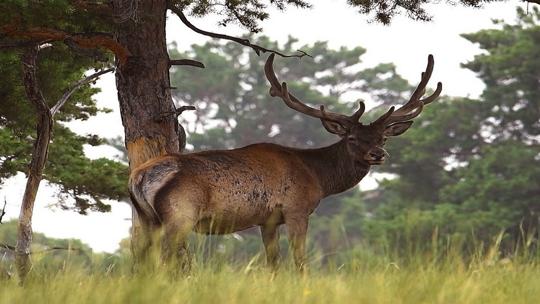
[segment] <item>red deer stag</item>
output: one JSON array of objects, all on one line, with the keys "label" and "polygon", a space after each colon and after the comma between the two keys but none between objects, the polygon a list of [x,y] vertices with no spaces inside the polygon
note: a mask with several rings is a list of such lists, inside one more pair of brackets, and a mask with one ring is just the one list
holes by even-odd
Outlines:
[{"label": "red deer stag", "polygon": [[426,70],[422,75],[420,83],[407,103],[396,111],[393,106],[383,115],[371,124],[365,125],[358,121],[365,109],[364,103],[360,101],[360,109],[350,116],[325,111],[323,106],[317,109],[308,106],[288,92],[286,83],[280,84],[273,70],[274,55],[270,55],[265,66],[265,73],[271,85],[270,95],[281,98],[287,106],[298,112],[320,119],[327,131],[340,136],[341,140],[331,146],[315,149],[300,149],[265,143],[254,144],[239,149],[207,151],[181,155],[166,155],[150,160],[131,172],[129,186],[134,206],[147,227],[161,227],[163,232],[163,252],[167,258],[181,253],[187,234],[192,231],[208,234],[226,234],[256,226],[260,227],[268,264],[276,266],[279,256],[279,226],[285,223],[297,268],[304,268],[305,243],[309,217],[322,198],[342,192],[358,184],[368,172],[371,166],[383,164],[387,153],[383,148],[387,137],[400,135],[410,127],[413,119],[420,114],[424,106],[437,98],[442,90],[442,84],[438,83],[437,88],[433,94],[422,99],[433,69],[433,56],[429,56]]}]

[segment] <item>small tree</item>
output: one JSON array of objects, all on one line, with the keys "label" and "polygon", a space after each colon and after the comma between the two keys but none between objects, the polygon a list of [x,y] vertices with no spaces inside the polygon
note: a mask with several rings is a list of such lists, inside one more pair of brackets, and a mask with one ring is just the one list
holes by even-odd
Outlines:
[{"label": "small tree", "polygon": [[38,118],[36,130],[37,134],[32,153],[32,157],[29,168],[28,177],[24,194],[21,205],[21,210],[18,225],[19,225],[16,249],[16,263],[20,279],[23,281],[28,273],[31,265],[29,257],[32,238],[32,225],[31,227],[34,203],[41,179],[49,148],[49,143],[52,137],[52,132],[54,117],[71,96],[78,88],[91,82],[101,75],[112,71],[112,69],[103,70],[86,77],[76,83],[67,91],[61,97],[52,108],[47,105],[39,86],[36,76],[36,71],[37,59],[39,50],[48,45],[36,45],[28,48],[23,55],[22,60],[25,91],[29,101],[32,103],[36,110]]}]

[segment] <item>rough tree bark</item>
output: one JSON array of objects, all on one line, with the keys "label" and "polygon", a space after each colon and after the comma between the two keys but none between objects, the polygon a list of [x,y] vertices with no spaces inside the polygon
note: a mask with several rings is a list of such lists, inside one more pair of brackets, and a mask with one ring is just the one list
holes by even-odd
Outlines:
[{"label": "rough tree bark", "polygon": [[[170,90],[169,68],[170,64],[167,50],[165,28],[167,5],[167,0],[147,0],[138,2],[137,20],[130,19],[117,25],[116,36],[118,42],[130,51],[130,56],[125,64],[119,64],[116,73],[116,83],[123,125],[125,132],[125,142],[129,159],[130,170],[152,158],[169,153],[176,153],[180,152],[178,137],[178,127],[176,116],[172,114],[175,110]],[[132,238],[132,248],[137,260],[147,246],[148,239],[144,235],[145,229],[144,222],[138,218],[137,212],[133,209]],[[124,12],[114,11],[115,15],[120,15]]]}]

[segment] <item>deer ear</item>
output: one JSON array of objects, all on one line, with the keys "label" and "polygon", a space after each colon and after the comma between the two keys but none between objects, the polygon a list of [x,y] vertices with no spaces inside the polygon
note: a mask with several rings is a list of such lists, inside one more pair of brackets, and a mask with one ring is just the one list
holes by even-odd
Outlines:
[{"label": "deer ear", "polygon": [[385,128],[384,133],[385,136],[397,136],[402,134],[412,125],[413,121],[408,121],[404,122],[398,122],[390,125]]},{"label": "deer ear", "polygon": [[331,133],[341,136],[345,136],[347,132],[347,130],[344,126],[339,123],[336,122],[323,119],[321,119],[321,121],[326,130]]}]

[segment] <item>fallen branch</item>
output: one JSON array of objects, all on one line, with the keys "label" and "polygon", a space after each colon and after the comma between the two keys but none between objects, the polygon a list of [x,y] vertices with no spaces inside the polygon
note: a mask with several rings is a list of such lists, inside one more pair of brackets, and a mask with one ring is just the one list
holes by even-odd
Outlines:
[{"label": "fallen branch", "polygon": [[256,54],[260,56],[261,53],[273,53],[282,57],[296,57],[300,58],[306,56],[310,57],[312,56],[303,51],[297,50],[298,54],[294,54],[288,55],[275,50],[265,48],[256,44],[252,44],[248,39],[231,36],[223,34],[206,31],[198,28],[189,21],[184,14],[182,10],[178,8],[173,5],[170,5],[169,8],[174,14],[176,14],[185,25],[192,30],[197,33],[214,38],[228,40],[232,41],[251,48],[255,51]]},{"label": "fallen branch", "polygon": [[[51,251],[60,250],[73,251],[84,252],[84,250],[80,248],[64,247],[57,246],[53,246],[51,247],[47,247],[41,250],[35,251],[30,251],[29,254],[36,254],[45,253]],[[0,248],[13,252],[17,251],[16,250],[16,247],[8,244],[2,243],[0,243]]]}]

